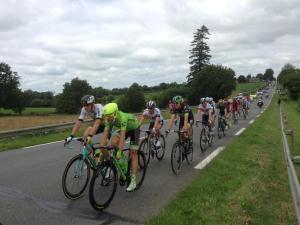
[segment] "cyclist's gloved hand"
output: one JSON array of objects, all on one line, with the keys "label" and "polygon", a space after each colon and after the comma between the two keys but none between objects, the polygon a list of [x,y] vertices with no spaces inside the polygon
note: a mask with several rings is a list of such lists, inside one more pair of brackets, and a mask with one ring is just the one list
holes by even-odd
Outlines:
[{"label": "cyclist's gloved hand", "polygon": [[123,156],[123,151],[119,149],[118,149],[116,153],[116,159],[118,159],[118,160],[122,158]]},{"label": "cyclist's gloved hand", "polygon": [[92,144],[92,135],[90,135],[86,137],[85,142],[88,144]]},{"label": "cyclist's gloved hand", "polygon": [[170,132],[170,129],[168,129],[165,131],[166,137],[167,137]]},{"label": "cyclist's gloved hand", "polygon": [[65,139],[66,144],[67,143],[71,142],[74,137],[75,136],[71,134],[70,136]]}]

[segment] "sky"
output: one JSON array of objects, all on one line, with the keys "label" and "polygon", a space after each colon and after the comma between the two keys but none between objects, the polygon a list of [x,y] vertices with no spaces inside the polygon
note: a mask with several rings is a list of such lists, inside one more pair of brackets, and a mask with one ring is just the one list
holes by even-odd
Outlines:
[{"label": "sky", "polygon": [[20,86],[22,90],[51,91],[57,94],[62,92],[64,84],[77,77],[88,82],[93,87],[103,87],[108,89],[128,87],[135,82],[141,85],[155,86],[163,82],[169,83],[174,82],[180,83],[185,82],[190,69],[189,60],[190,51],[194,32],[204,24],[209,30],[210,34],[207,43],[210,48],[211,59],[209,63],[222,65],[234,70],[237,76],[250,74],[254,76],[258,73],[264,73],[267,68],[273,68],[276,77],[286,62],[300,68],[300,0],[191,0],[126,0],[122,1],[114,0],[53,0],[49,1],[39,0],[0,0],[0,61],[9,64],[12,70],[17,72],[20,77]]}]

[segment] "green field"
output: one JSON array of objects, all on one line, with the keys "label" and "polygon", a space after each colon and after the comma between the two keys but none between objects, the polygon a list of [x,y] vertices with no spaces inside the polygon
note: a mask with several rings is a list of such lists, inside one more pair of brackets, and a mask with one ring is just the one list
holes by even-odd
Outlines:
[{"label": "green field", "polygon": [[[40,115],[51,114],[55,113],[56,109],[57,108],[40,108],[26,107],[22,113],[22,115]],[[16,113],[13,110],[0,108],[0,115],[20,115]]]},{"label": "green field", "polygon": [[275,98],[273,100],[271,106],[244,132],[229,145],[225,149],[208,167],[204,169],[194,181],[172,201],[169,204],[160,214],[149,221],[147,225],[160,224],[170,224],[174,225],[191,224],[229,224],[253,224],[262,225],[285,224],[297,224],[295,212],[290,190],[287,171],[284,158],[281,137],[279,113]]},{"label": "green field", "polygon": [[267,84],[264,82],[259,82],[257,83],[238,83],[236,86],[236,90],[234,90],[231,95],[231,96],[235,96],[242,92],[247,92],[251,91],[251,94],[256,93],[256,90],[265,86]]}]

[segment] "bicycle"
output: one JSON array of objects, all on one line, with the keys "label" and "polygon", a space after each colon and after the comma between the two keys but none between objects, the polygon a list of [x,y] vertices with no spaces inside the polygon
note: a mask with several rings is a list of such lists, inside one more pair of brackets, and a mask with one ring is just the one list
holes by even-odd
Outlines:
[{"label": "bicycle", "polygon": [[225,133],[226,121],[224,116],[218,115],[218,137],[221,138],[223,137],[221,136],[225,137]]},{"label": "bicycle", "polygon": [[233,113],[233,122],[234,124],[238,124],[238,119],[239,115],[237,110],[236,109]]},{"label": "bicycle", "polygon": [[[90,174],[91,168],[94,172],[97,168],[97,161],[91,156],[94,154],[94,150],[93,146],[86,143],[83,138],[78,138],[76,137],[71,140],[73,141],[77,141],[81,143],[80,149],[80,153],[70,159],[64,170],[62,180],[62,188],[65,196],[69,199],[74,200],[80,198],[88,184],[90,178]],[[71,143],[64,142],[64,148]],[[69,183],[69,178],[71,178]]]},{"label": "bicycle", "polygon": [[[200,135],[200,148],[203,153],[207,148],[211,146],[213,141],[213,135],[210,131],[210,126],[208,122],[206,123],[202,122],[202,129]],[[201,121],[196,121],[196,126],[198,127],[200,122]]]},{"label": "bicycle", "polygon": [[[152,130],[141,130],[147,134],[147,136],[141,143],[139,147],[139,150],[145,153],[146,163],[148,166],[150,159],[150,157],[154,158],[154,154],[159,161],[163,159],[165,152],[166,143],[165,142],[165,137],[161,134],[159,139],[156,136],[153,132]],[[158,149],[158,147],[156,147],[156,143],[160,139],[161,145]]]},{"label": "bicycle", "polygon": [[186,159],[188,165],[191,164],[191,163],[193,159],[193,146],[187,137],[183,137],[185,136],[183,135],[187,133],[187,131],[175,130],[170,130],[170,132],[173,132],[178,134],[178,138],[175,142],[172,147],[171,156],[171,166],[172,170],[175,175],[179,174],[181,168],[182,162]]},{"label": "bicycle", "polygon": [[242,109],[243,118],[244,120],[247,119],[248,115],[248,110],[245,108]]},{"label": "bicycle", "polygon": [[[131,179],[131,157],[127,157],[127,169],[123,167],[119,161],[116,157],[117,150],[115,147],[105,146],[101,146],[97,148],[99,148],[108,151],[107,158],[105,157],[93,174],[90,184],[89,191],[89,198],[91,206],[96,210],[101,211],[108,207],[114,197],[117,188],[118,180],[120,185],[121,186],[129,186]],[[141,151],[137,151],[138,163],[137,186],[135,190],[140,188],[144,180],[146,172],[146,162],[144,153]],[[124,152],[130,150],[129,148],[125,148],[121,150]]]}]

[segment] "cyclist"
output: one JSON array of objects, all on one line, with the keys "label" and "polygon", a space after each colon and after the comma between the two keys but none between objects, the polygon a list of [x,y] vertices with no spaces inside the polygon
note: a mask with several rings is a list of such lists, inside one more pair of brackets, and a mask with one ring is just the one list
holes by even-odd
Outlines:
[{"label": "cyclist", "polygon": [[233,105],[232,112],[233,116],[237,121],[238,117],[238,102],[237,97],[234,97],[233,99],[233,103],[232,107]]},{"label": "cyclist", "polygon": [[246,113],[248,114],[249,112],[250,107],[250,103],[248,99],[244,97],[242,101],[242,105],[243,109],[245,112]]},{"label": "cyclist", "polygon": [[163,124],[163,117],[161,113],[159,108],[156,107],[156,103],[153,101],[149,101],[147,104],[147,108],[145,109],[139,122],[140,122],[141,125],[146,118],[149,118],[150,122],[148,130],[153,130],[153,132],[157,138],[156,147],[159,148],[160,148],[161,143],[160,142],[160,129],[162,128]]},{"label": "cyclist", "polygon": [[228,127],[230,128],[232,124],[232,120],[233,114],[232,116],[233,112],[233,101],[230,97],[230,99],[228,99],[226,107],[227,116],[226,116]]},{"label": "cyclist", "polygon": [[95,101],[95,97],[91,95],[86,95],[81,98],[81,100],[82,108],[79,116],[78,119],[73,127],[72,131],[70,136],[64,140],[68,143],[72,140],[79,129],[82,123],[86,116],[88,116],[95,120],[93,127],[91,126],[87,128],[86,129],[84,133],[84,138],[86,138],[87,142],[91,142],[93,135],[100,133],[102,133],[104,129],[104,122],[102,114],[103,114],[103,108],[102,104],[96,104]]},{"label": "cyclist", "polygon": [[207,125],[209,128],[210,135],[212,131],[211,128],[213,116],[212,115],[213,107],[209,104],[210,98],[208,97],[205,98],[201,98],[200,100],[200,104],[198,108],[198,117],[199,119],[202,115],[202,123],[203,125]]},{"label": "cyclist", "polygon": [[218,103],[219,115],[219,116],[223,118],[225,123],[225,126],[229,126],[228,125],[226,121],[226,107],[225,103],[223,99],[220,99]]},{"label": "cyclist", "polygon": [[129,185],[125,191],[131,192],[136,189],[136,178],[138,166],[138,161],[137,154],[139,138],[140,133],[139,126],[139,122],[136,117],[132,114],[125,113],[119,110],[118,109],[118,105],[115,103],[109,103],[104,106],[103,112],[105,119],[105,128],[102,136],[100,139],[100,145],[103,146],[107,144],[107,138],[111,129],[111,144],[120,150],[117,151],[116,158],[121,159],[123,153],[121,149],[123,149],[125,145],[125,139],[130,138],[130,146],[131,168],[132,168],[131,175],[131,181]]},{"label": "cyclist", "polygon": [[165,133],[169,133],[172,128],[172,127],[177,116],[178,116],[179,120],[179,130],[186,131],[187,131],[187,138],[188,138],[190,142],[190,146],[192,147],[192,126],[194,122],[194,117],[192,111],[189,106],[185,103],[183,98],[181,97],[183,96],[174,96],[173,99],[174,105],[175,103],[175,109],[174,107],[172,111],[171,109],[171,118],[169,121],[168,128]]},{"label": "cyclist", "polygon": [[212,125],[212,129],[214,129],[215,125],[216,116],[216,112],[215,108],[216,110],[216,106],[215,102],[214,102],[212,97],[209,97],[209,103],[212,107],[212,119],[211,123],[212,121],[211,127]]}]

